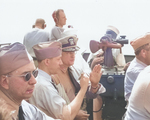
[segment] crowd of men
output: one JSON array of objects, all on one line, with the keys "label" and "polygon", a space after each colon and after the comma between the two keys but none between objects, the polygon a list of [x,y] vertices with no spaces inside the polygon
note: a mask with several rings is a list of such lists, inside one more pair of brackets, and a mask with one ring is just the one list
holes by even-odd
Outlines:
[{"label": "crowd of men", "polygon": [[[78,62],[75,62],[77,56],[76,52],[80,49],[77,45],[78,39],[77,35],[73,34],[63,35],[65,29],[63,27],[66,23],[66,16],[63,9],[59,9],[54,11],[52,15],[55,25],[52,29],[50,34],[44,30],[46,26],[44,19],[37,19],[31,31],[24,35],[23,44],[17,42],[0,48],[0,120],[52,120],[56,119],[67,120],[88,120],[90,115],[87,112],[86,108],[88,99],[94,99],[93,104],[93,110],[99,110],[101,104],[101,100],[99,94],[104,93],[107,89],[99,82],[102,75],[102,64],[110,65],[110,63],[104,59],[111,53],[113,61],[117,52],[112,54],[111,48],[116,49],[121,50],[122,45],[104,41],[102,43],[100,55],[95,58],[91,63],[91,66],[88,65],[81,55],[77,55],[80,60],[81,67]],[[149,93],[150,85],[150,69],[148,65],[150,65],[150,33],[146,33],[146,34],[131,41],[130,43],[135,52],[135,58],[131,62],[126,72],[124,89],[125,91],[125,98],[128,102],[127,111],[125,114],[125,120],[146,120],[150,119],[150,109],[149,105],[150,101]],[[93,115],[93,120],[102,120],[100,111],[99,113]],[[109,27],[115,37],[120,32],[114,27]],[[87,73],[85,69],[89,69]]]}]

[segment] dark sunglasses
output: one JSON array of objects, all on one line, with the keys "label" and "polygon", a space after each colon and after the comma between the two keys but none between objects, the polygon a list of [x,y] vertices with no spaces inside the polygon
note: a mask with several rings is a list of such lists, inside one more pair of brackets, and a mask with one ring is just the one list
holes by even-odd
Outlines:
[{"label": "dark sunglasses", "polygon": [[[33,75],[35,78],[36,78],[38,74],[38,70],[37,69],[35,70],[31,73],[32,72],[29,72],[24,75],[18,75],[18,77],[24,77],[25,81],[29,81],[31,77]],[[16,75],[5,75],[8,77],[14,76]],[[31,74],[32,74],[32,75],[31,75]]]}]

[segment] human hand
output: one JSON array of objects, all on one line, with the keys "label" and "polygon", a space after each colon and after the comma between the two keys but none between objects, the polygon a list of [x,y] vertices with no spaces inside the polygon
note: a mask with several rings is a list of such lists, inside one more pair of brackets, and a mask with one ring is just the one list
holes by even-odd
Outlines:
[{"label": "human hand", "polygon": [[100,56],[102,57],[98,57],[94,58],[91,64],[91,68],[93,71],[94,66],[98,64],[103,64],[104,62],[104,56]]},{"label": "human hand", "polygon": [[126,64],[123,69],[125,72],[127,70],[129,66],[131,61],[127,63]]},{"label": "human hand", "polygon": [[87,112],[82,110],[79,110],[78,114],[76,115],[75,120],[87,120],[90,115],[91,114],[87,114]]},{"label": "human hand", "polygon": [[81,90],[82,88],[87,89],[89,82],[89,76],[88,78],[87,74],[83,73],[81,76],[80,80],[80,84]]},{"label": "human hand", "polygon": [[104,56],[104,51],[99,51],[99,53],[95,56],[98,57]]},{"label": "human hand", "polygon": [[99,83],[100,79],[102,75],[101,65],[99,64],[97,65],[95,65],[91,73],[90,74],[90,79],[92,87],[97,87],[97,86]]}]

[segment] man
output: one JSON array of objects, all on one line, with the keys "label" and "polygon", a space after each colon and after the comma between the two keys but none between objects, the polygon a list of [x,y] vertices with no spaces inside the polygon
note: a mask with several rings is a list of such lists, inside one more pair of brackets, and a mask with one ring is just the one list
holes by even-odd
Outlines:
[{"label": "man", "polygon": [[[50,41],[58,40],[58,39],[71,35],[76,35],[77,32],[78,31],[72,28],[66,29],[66,31],[63,27],[65,24],[66,26],[66,21],[67,19],[63,9],[59,9],[55,11],[54,11],[52,15],[53,18],[55,23],[55,26],[52,28],[50,36],[51,36],[50,39]],[[90,69],[89,66],[83,58],[82,53],[83,55],[83,49],[82,51],[80,50],[76,55],[77,58],[79,58],[75,60],[75,66],[81,67],[83,70],[89,73],[90,73]]]},{"label": "man", "polygon": [[[76,31],[74,29],[70,28],[67,30],[66,31],[63,27],[66,23],[66,16],[64,12],[65,11],[61,9],[57,9],[59,10],[54,11],[52,15],[53,18],[55,23],[55,27],[53,27],[52,31],[51,29],[51,34],[49,35],[51,35],[50,39],[51,41],[60,39],[61,38],[71,35],[75,35],[76,33]],[[79,58],[77,59],[75,59],[74,66],[79,68],[80,66],[80,70],[81,68],[84,72],[89,73],[91,72],[91,69],[90,69],[88,64],[87,63],[83,58],[82,53],[83,55],[83,51],[80,50],[76,55],[76,58]]]},{"label": "man", "polygon": [[[112,68],[117,65],[120,66],[121,66],[117,60],[118,55],[120,55],[121,51],[121,47],[123,46],[119,43],[115,43],[114,40],[116,40],[118,33],[119,35],[119,31],[116,27],[112,26],[108,26],[106,32],[106,34],[100,39],[100,43],[96,41],[92,40],[90,42],[90,47],[92,54],[91,53],[88,59],[88,63],[89,62],[91,66],[89,67],[93,68],[93,66],[99,63],[99,64],[103,64],[104,67],[105,65],[105,69],[108,68],[109,68],[109,72],[111,67]],[[124,61],[124,59],[120,59],[123,61]]]},{"label": "man", "polygon": [[[64,98],[69,104],[73,99],[74,101],[75,96],[78,92],[80,89],[79,83],[78,83],[80,79],[81,73],[83,73],[83,70],[79,68],[73,66],[75,59],[75,52],[80,49],[79,48],[77,45],[77,40],[78,40],[76,36],[71,35],[66,37],[65,37],[58,40],[59,41],[62,43],[62,55],[61,59],[63,63],[60,68],[60,69],[57,74],[53,76],[55,82],[57,87],[58,87],[59,94],[62,96],[66,96]],[[101,69],[100,65],[98,65],[94,67],[92,72],[91,72],[89,77],[90,79],[90,83],[91,83],[88,88],[86,94],[86,98],[92,98],[90,99],[96,98],[98,94],[105,92],[105,88],[100,84],[99,83],[100,78],[102,73],[101,74]],[[84,111],[85,109],[84,107],[83,110],[80,110],[76,117],[77,120],[84,119],[86,119],[90,116]],[[62,94],[61,92],[64,88],[65,89],[65,93]],[[85,106],[86,108],[86,105]]]},{"label": "man", "polygon": [[150,66],[147,66],[144,70],[140,72],[135,82],[129,99],[129,103],[126,114],[125,119],[126,120],[150,120],[150,104],[149,106],[150,100]]},{"label": "man", "polygon": [[[90,48],[92,53],[90,54],[88,58],[89,64],[91,69],[93,69],[95,65],[100,64],[103,66],[103,74],[114,74],[116,71],[116,67],[119,66],[119,65],[116,59],[120,52],[122,45],[118,43],[113,43],[113,39],[114,41],[117,37],[119,33],[119,31],[116,27],[112,26],[108,26],[106,32],[105,36],[102,37],[99,42],[92,40],[90,42]],[[101,107],[104,100],[102,102],[102,99],[99,95],[96,100],[95,98],[93,101],[93,108],[95,108],[94,112],[95,111],[99,111],[93,113],[94,117],[94,120],[101,120],[102,115],[102,110],[100,110]],[[121,60],[123,61],[122,58]]]},{"label": "man", "polygon": [[50,40],[53,41],[58,39],[61,38],[61,34],[63,33],[65,29],[64,30],[63,26],[66,25],[66,21],[67,19],[63,9],[59,9],[55,11],[54,11],[52,15],[53,18],[55,23],[55,26],[52,28],[50,36]]},{"label": "man", "polygon": [[126,72],[124,83],[124,85],[125,93],[124,93],[126,101],[128,101],[135,81],[136,81],[137,77],[139,74],[146,66],[150,65],[150,44],[149,46],[150,40],[150,33],[148,33],[144,35],[140,37],[139,37],[132,41],[130,43],[133,48],[135,52],[135,57],[131,62]]},{"label": "man", "polygon": [[26,46],[27,50],[31,56],[35,59],[36,59],[35,56],[34,52],[32,48],[33,46],[41,42],[45,42],[49,41],[49,33],[44,30],[46,26],[45,21],[45,20],[40,18],[38,19],[37,19],[33,28],[33,29],[24,36],[23,44]]},{"label": "man", "polygon": [[32,95],[34,88],[34,86],[36,83],[35,77],[37,76],[38,72],[36,69],[32,58],[27,51],[26,52],[25,46],[20,43],[14,43],[14,44],[0,48],[0,95],[0,99],[3,99],[6,103],[8,107],[8,109],[12,111],[11,113],[12,119],[17,120],[15,119],[24,120],[53,120],[53,119],[47,116],[42,112],[34,106],[31,105],[24,100],[28,100]]},{"label": "man", "polygon": [[43,111],[48,115],[54,118],[65,120],[73,120],[79,110],[87,88],[89,80],[87,76],[86,78],[86,75],[83,75],[81,78],[80,84],[81,88],[79,92],[75,98],[71,103],[67,104],[65,100],[59,94],[57,90],[57,88],[54,84],[52,78],[51,80],[51,75],[57,73],[61,64],[62,64],[61,57],[61,51],[62,53],[61,47],[61,43],[59,42],[46,42],[48,43],[43,43],[35,45],[33,48],[36,56],[38,60],[38,69],[39,73],[37,79],[37,83],[33,95],[29,100],[29,102],[35,105]]}]

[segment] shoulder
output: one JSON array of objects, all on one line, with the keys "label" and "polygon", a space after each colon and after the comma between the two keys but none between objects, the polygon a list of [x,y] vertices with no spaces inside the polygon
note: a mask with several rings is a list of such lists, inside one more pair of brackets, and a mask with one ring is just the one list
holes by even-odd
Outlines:
[{"label": "shoulder", "polygon": [[44,93],[49,94],[50,92],[49,91],[53,92],[57,92],[56,88],[55,88],[51,77],[47,78],[45,76],[39,75],[38,75],[37,79],[36,77],[37,82],[35,86],[35,87],[34,93],[40,93],[37,91],[40,91]]},{"label": "shoulder", "polygon": [[49,36],[49,32],[44,29],[40,29],[39,28],[38,33]]},{"label": "shoulder", "polygon": [[72,65],[74,66],[70,66],[69,68],[72,73],[74,73],[74,72],[78,74],[79,75],[81,75],[83,71],[80,67],[76,66]]},{"label": "shoulder", "polygon": [[139,62],[135,59],[134,58],[132,62],[131,60],[131,62],[128,69],[127,68],[127,72],[136,73],[138,73],[142,71],[146,66],[145,66]]},{"label": "shoulder", "polygon": [[35,106],[30,104],[24,100],[23,100],[21,104],[23,111],[26,115],[31,114],[33,114],[34,116],[36,109],[36,107]]},{"label": "shoulder", "polygon": [[56,26],[54,26],[51,30],[52,32],[60,28]]},{"label": "shoulder", "polygon": [[23,100],[21,104],[22,106],[23,111],[25,115],[24,117],[26,117],[24,118],[30,120],[28,119],[32,120],[34,119],[47,120],[55,120],[53,118],[49,117],[35,106],[31,104],[30,104],[24,100]]}]

